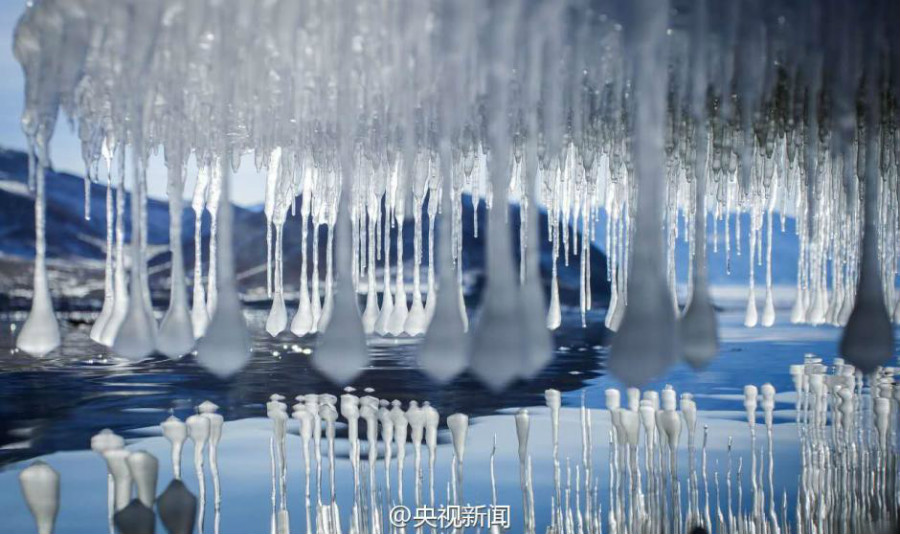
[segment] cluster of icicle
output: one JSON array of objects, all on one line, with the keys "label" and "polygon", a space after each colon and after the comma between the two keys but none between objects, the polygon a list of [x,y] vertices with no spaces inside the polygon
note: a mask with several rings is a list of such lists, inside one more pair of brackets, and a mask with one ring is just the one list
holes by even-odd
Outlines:
[{"label": "cluster of icicle", "polygon": [[[606,403],[610,418],[608,488],[594,470],[593,415],[582,403],[580,412],[582,455],[580,462],[566,458],[564,470],[559,455],[561,392],[550,388],[544,393],[551,425],[554,491],[549,500],[551,515],[546,534],[653,532],[682,534],[697,526],[719,533],[806,533],[875,532],[898,521],[897,418],[900,402],[896,368],[881,368],[866,378],[858,369],[837,358],[830,374],[820,358],[807,356],[803,364],[791,365],[790,372],[795,388],[795,419],[801,451],[801,473],[791,514],[786,489],[774,487],[774,436],[776,392],[771,384],[745,386],[743,398],[750,443],[749,463],[732,453],[733,437],[728,440],[727,465],[710,467],[707,455],[708,425],[698,432],[698,408],[690,392],[678,397],[671,385],[658,392],[628,388],[624,406],[619,389],[606,390]],[[271,533],[291,532],[287,498],[288,454],[286,438],[291,417],[299,422],[304,474],[305,530],[306,534],[337,534],[344,532],[363,534],[404,531],[389,525],[386,510],[403,503],[407,444],[412,443],[414,471],[414,501],[406,506],[468,503],[463,496],[463,473],[469,417],[458,413],[445,418],[453,444],[451,476],[445,491],[436,492],[434,482],[440,414],[427,402],[410,401],[405,411],[399,403],[350,393],[337,397],[330,394],[298,395],[290,416],[283,395],[273,394],[265,407],[274,427],[270,442],[272,481]],[[92,438],[92,448],[104,456],[109,467],[110,517],[128,507],[152,507],[156,481],[156,459],[146,453],[125,451],[121,438],[107,430]],[[194,440],[194,461],[200,496],[196,521],[202,533],[205,503],[204,450],[208,450],[214,486],[217,533],[220,502],[216,453],[224,422],[213,404],[205,401],[185,423],[172,416],[160,426],[170,443],[175,483],[181,484],[181,450],[186,439]],[[58,475],[40,461],[22,472],[21,479],[27,502],[48,534],[59,506]],[[537,533],[532,465],[527,446],[531,424],[528,409],[519,409],[515,415],[522,498],[521,516],[525,534]],[[336,424],[341,416],[347,428],[353,479],[353,505],[349,516],[342,516],[336,500],[335,463]],[[496,436],[491,456],[492,505],[498,504],[494,466]],[[765,435],[757,436],[760,407]],[[745,496],[744,473],[750,478],[750,494]],[[139,500],[131,501],[133,480]],[[679,469],[679,462],[687,461],[688,470]],[[426,466],[422,445],[428,452]]]},{"label": "cluster of icicle", "polygon": [[[897,292],[900,56],[896,1],[788,3],[760,0],[722,5],[704,0],[670,7],[668,1],[392,1],[42,0],[30,3],[17,27],[14,50],[26,74],[26,103],[22,123],[31,147],[31,178],[36,190],[37,251],[33,310],[17,341],[21,349],[43,355],[60,342],[44,270],[43,170],[50,164],[48,147],[60,109],[76,125],[91,180],[97,180],[101,160],[118,161],[116,211],[121,221],[126,146],[132,157],[132,287],[126,291],[121,225],[112,225],[112,195],[107,201],[107,303],[94,336],[129,357],[185,353],[222,306],[236,303],[228,259],[211,249],[206,295],[201,281],[202,251],[196,246],[193,311],[188,314],[178,242],[182,191],[189,157],[201,168],[192,208],[214,214],[212,234],[230,235],[220,209],[228,200],[225,175],[250,151],[265,175],[269,262],[267,286],[274,300],[267,330],[274,334],[288,327],[283,295],[281,242],[289,208],[300,213],[303,238],[300,303],[290,327],[297,336],[315,332],[334,320],[353,333],[334,340],[334,354],[362,349],[350,292],[364,293],[363,331],[418,336],[433,321],[447,340],[468,327],[461,294],[462,198],[490,206],[486,305],[472,335],[472,371],[501,386],[541,363],[543,356],[485,361],[491,349],[519,354],[548,337],[539,326],[559,327],[557,262],[580,261],[582,322],[590,305],[591,241],[605,241],[613,293],[606,325],[618,332],[610,368],[634,385],[662,372],[679,355],[700,366],[717,353],[716,323],[708,292],[706,242],[723,232],[728,265],[739,254],[751,265],[746,324],[774,323],[771,255],[774,211],[796,217],[801,249],[794,322],[847,324],[843,355],[868,372],[892,354],[891,313],[900,320]],[[146,169],[148,157],[162,147],[169,172],[173,251],[172,304],[157,332],[146,290]],[[537,290],[537,204],[546,208],[554,263],[549,306]],[[675,242],[681,232],[690,245],[690,299],[682,311],[675,298]],[[390,234],[409,215],[414,216],[415,250],[410,300],[399,238],[392,256]],[[509,200],[520,202],[522,264],[516,270],[505,225]],[[446,220],[447,251],[434,261],[434,244],[421,238],[439,212]],[[346,217],[349,227],[322,269],[317,260],[318,227],[327,226],[329,250]],[[319,367],[338,381],[350,379],[367,360],[354,353],[346,363]],[[757,313],[754,271],[765,259],[766,287],[762,318]],[[232,312],[210,332],[243,332]],[[440,373],[452,377],[469,363],[460,357]],[[234,357],[217,371],[234,372],[246,359]],[[595,235],[599,219],[606,219],[606,236]],[[427,249],[427,283],[419,275]],[[741,228],[741,214],[750,214],[750,228]],[[312,228],[312,273],[307,272]]]},{"label": "cluster of icicle", "polygon": [[[348,392],[339,398],[329,394],[298,395],[290,417],[299,421],[304,464],[306,533],[337,534],[342,532],[340,512],[336,500],[335,465],[335,424],[340,414],[346,421],[353,478],[353,504],[347,532],[369,533],[394,532],[385,528],[388,516],[383,512],[389,504],[404,505],[404,468],[408,441],[413,444],[415,477],[415,506],[435,506],[436,499],[434,477],[440,414],[427,400],[420,405],[412,400],[404,411],[399,401],[390,402],[367,395],[360,397]],[[273,394],[267,404],[267,414],[274,424],[271,444],[272,470],[272,533],[290,532],[286,492],[287,463],[286,440],[288,414],[283,395]],[[462,479],[468,418],[465,414],[454,414],[445,419],[452,435],[454,453],[452,478],[446,490],[447,503],[463,504]],[[327,443],[329,494],[323,496],[323,466],[322,441],[323,425]],[[381,437],[384,486],[380,486],[376,467],[379,454],[379,428]],[[367,448],[367,456],[361,456],[360,419],[365,423]],[[423,441],[428,453],[428,484],[426,501],[424,484]],[[396,499],[392,489],[392,464],[396,447]],[[363,471],[362,459],[366,459],[367,471]]]},{"label": "cluster of icicle", "polygon": [[[214,403],[206,401],[197,406],[197,413],[183,422],[172,415],[162,425],[162,433],[171,445],[171,457],[174,478],[161,494],[156,495],[160,461],[153,455],[143,450],[133,451],[126,449],[124,438],[105,428],[91,438],[91,449],[104,459],[107,469],[107,486],[108,532],[127,534],[154,532],[158,515],[169,534],[191,534],[196,524],[202,533],[206,500],[205,485],[204,452],[209,461],[214,493],[214,532],[219,533],[221,499],[218,464],[218,448],[225,420]],[[38,534],[52,534],[60,506],[60,474],[46,463],[38,461],[21,471],[19,478],[25,500],[34,517]],[[188,439],[193,442],[194,464],[200,492],[199,507],[197,498],[190,492],[182,481],[182,447]]]},{"label": "cluster of icicle", "polygon": [[[880,368],[864,381],[862,372],[838,358],[830,374],[820,358],[807,357],[804,364],[790,366],[796,394],[796,421],[801,449],[802,464],[794,512],[789,514],[786,489],[779,494],[774,485],[773,423],[776,391],[771,384],[745,386],[743,400],[750,436],[750,466],[745,466],[743,457],[733,461],[732,449],[733,437],[728,438],[728,459],[721,492],[719,465],[709,474],[707,455],[708,425],[704,425],[698,459],[697,406],[690,393],[683,393],[677,410],[675,390],[668,386],[661,392],[627,389],[627,407],[622,407],[618,389],[607,390],[606,399],[613,426],[610,435],[610,501],[607,510],[607,532],[660,532],[685,533],[698,524],[709,532],[820,533],[859,531],[877,532],[897,522],[898,491],[895,414],[900,407],[900,391],[894,379],[896,368]],[[687,430],[687,477],[685,493],[678,473],[679,441],[682,430]],[[554,532],[592,532],[598,530],[571,524],[572,511],[567,505],[555,514],[564,526]],[[757,411],[762,408],[765,438],[757,438]],[[744,467],[749,467],[751,494],[744,499]],[[575,507],[577,521],[590,521],[590,512]],[[585,485],[585,495],[591,495],[589,486]]]},{"label": "cluster of icicle", "polygon": [[[830,374],[819,358],[807,357],[804,364],[790,366],[796,394],[796,418],[802,462],[793,513],[789,511],[786,488],[775,489],[773,436],[776,392],[771,384],[745,386],[743,398],[750,441],[749,459],[732,454],[733,438],[729,437],[727,466],[710,466],[707,457],[708,425],[698,429],[697,405],[689,392],[678,396],[670,385],[659,392],[628,388],[624,406],[619,389],[607,389],[606,400],[612,424],[609,439],[609,480],[606,488],[593,467],[592,413],[581,404],[582,459],[562,464],[559,455],[560,391],[550,389],[544,393],[551,420],[554,492],[550,497],[550,523],[544,532],[555,534],[649,532],[684,533],[699,525],[709,532],[826,533],[877,531],[897,521],[898,492],[895,414],[900,407],[900,390],[894,380],[895,368],[881,368],[865,381],[861,372],[838,358]],[[347,393],[339,399],[332,395],[299,395],[291,416],[300,422],[304,468],[306,533],[342,533],[340,510],[335,503],[334,460],[335,422],[342,416],[347,426],[354,480],[353,510],[345,519],[350,533],[395,532],[387,523],[386,509],[404,502],[404,465],[408,440],[414,447],[415,505],[435,506],[434,465],[440,416],[430,404],[411,401],[405,411],[400,403]],[[266,410],[273,423],[272,454],[272,532],[287,532],[290,526],[286,500],[288,408],[281,395],[273,395]],[[527,444],[531,425],[527,408],[515,413],[522,499],[523,533],[537,532],[532,466]],[[460,413],[446,418],[453,442],[454,461],[446,493],[446,504],[462,503],[462,477],[468,419]],[[323,426],[327,442],[330,494],[323,496]],[[498,504],[493,464],[496,438],[491,456],[492,504]],[[423,440],[428,452],[426,495],[422,450]],[[751,493],[745,496],[744,474],[750,478]],[[760,414],[764,435],[756,435]],[[360,420],[365,422],[365,439],[361,438]],[[679,461],[687,461],[688,470],[679,470]],[[608,495],[609,503],[601,503],[601,495]],[[367,440],[366,455],[360,451]]]},{"label": "cluster of icicle", "polygon": [[[204,454],[208,460],[213,486],[214,512],[214,532],[218,532],[220,523],[221,493],[218,460],[218,448],[224,425],[224,418],[218,412],[218,406],[208,400],[195,407],[198,412],[183,421],[174,416],[167,418],[161,425],[162,434],[170,442],[173,480],[159,497],[157,507],[166,529],[171,533],[180,532],[192,532],[195,524],[199,532],[203,532],[206,503],[206,475]],[[157,483],[158,463],[155,457],[143,451],[134,452],[126,450],[122,438],[108,430],[104,430],[92,438],[92,449],[102,455],[106,460],[109,471],[109,495],[108,512],[110,534],[127,531],[122,524],[124,510],[138,506],[132,499],[132,486],[135,486],[149,524],[155,524],[155,517],[153,513],[154,499]],[[182,481],[182,449],[187,440],[193,441],[193,463],[199,490],[199,499],[190,494]],[[133,466],[137,458],[146,459],[148,466],[145,473],[137,473]],[[178,509],[177,517],[166,518],[165,510],[167,506]],[[137,516],[133,510],[128,513]]]}]

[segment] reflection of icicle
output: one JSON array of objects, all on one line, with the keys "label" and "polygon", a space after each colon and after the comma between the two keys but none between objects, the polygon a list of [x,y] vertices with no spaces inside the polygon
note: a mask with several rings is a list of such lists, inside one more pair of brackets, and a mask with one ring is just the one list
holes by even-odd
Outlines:
[{"label": "reflection of icicle", "polygon": [[22,492],[29,509],[34,517],[38,534],[51,534],[54,530],[60,502],[60,474],[43,461],[37,460],[20,472],[18,477]]},{"label": "reflection of icicle", "polygon": [[335,482],[335,458],[334,451],[335,429],[335,424],[338,414],[334,406],[335,398],[324,395],[320,397],[323,402],[320,408],[320,417],[326,422],[326,437],[328,445],[329,469],[329,486],[330,492],[329,503],[329,507],[335,506],[335,497],[336,493]]},{"label": "reflection of icicle", "polygon": [[408,421],[400,405],[399,401],[394,400],[392,404],[391,415],[394,436],[397,447],[397,466],[398,474],[397,479],[398,483],[397,492],[397,501],[401,506],[404,502],[404,497],[403,482],[404,478],[403,474],[405,461],[405,448],[408,429]]},{"label": "reflection of icicle", "polygon": [[429,454],[429,505],[435,507],[435,495],[434,484],[435,468],[437,449],[437,435],[440,416],[437,410],[426,401],[423,405],[423,409],[425,412],[425,418],[426,430],[425,439]]},{"label": "reflection of icicle", "polygon": [[466,437],[468,432],[469,420],[467,415],[459,413],[455,413],[447,418],[447,424],[451,432],[454,451],[455,477],[457,492],[455,497],[456,505],[465,502],[463,495],[463,466],[465,454]]},{"label": "reflection of icicle", "polygon": [[524,520],[524,531],[527,533],[535,533],[535,525],[531,524],[529,501],[529,494],[531,491],[531,486],[527,474],[528,447],[529,421],[528,410],[522,409],[517,412],[515,417],[518,443],[518,451],[520,478],[520,483],[522,494],[523,503],[522,510],[522,516]]},{"label": "reflection of icicle", "polygon": [[300,421],[301,425],[300,433],[302,440],[302,447],[304,463],[305,487],[305,510],[306,530],[307,534],[312,534],[312,516],[310,486],[310,453],[309,444],[312,434],[313,414],[307,410],[305,406],[296,405],[292,416]]},{"label": "reflection of icicle", "polygon": [[376,473],[377,451],[378,419],[379,400],[370,396],[365,396],[360,399],[361,404],[360,413],[361,417],[366,421],[366,426],[367,450],[368,454],[367,461],[369,473],[368,483],[369,489],[369,504],[368,508],[371,516],[371,532],[377,533],[380,525],[379,512],[380,508],[377,503],[377,484]]},{"label": "reflection of icicle", "polygon": [[[273,432],[271,444],[273,483],[273,511],[272,522],[274,530],[277,534],[286,534],[290,532],[286,490],[287,490],[286,441],[286,426],[288,418],[286,411],[286,404],[281,401],[285,398],[278,394],[272,394],[267,405],[267,415],[273,422]],[[275,504],[276,492],[281,497],[276,508]]]},{"label": "reflection of icicle", "polygon": [[194,442],[194,465],[199,487],[198,530],[199,534],[203,534],[204,524],[206,498],[205,485],[205,476],[203,466],[203,451],[210,436],[211,426],[209,419],[201,415],[193,415],[186,420],[189,438]]},{"label": "reflection of icicle", "polygon": [[161,424],[163,435],[171,443],[171,459],[173,471],[173,475],[176,480],[181,480],[181,462],[183,445],[187,437],[187,428],[185,424],[175,416],[171,416]]},{"label": "reflection of icicle", "polygon": [[221,495],[219,471],[217,458],[218,454],[218,446],[221,439],[224,422],[223,415],[216,413],[219,407],[209,401],[205,401],[198,407],[201,415],[209,420],[210,424],[210,435],[208,445],[208,455],[213,483],[214,505],[214,534],[219,534],[221,503]]},{"label": "reflection of icicle", "polygon": [[380,404],[378,415],[381,426],[381,431],[382,443],[384,451],[383,456],[383,460],[385,484],[385,493],[388,497],[388,501],[392,501],[391,478],[391,471],[392,449],[394,427],[391,409],[388,408],[389,404],[385,399]]},{"label": "reflection of icicle", "polygon": [[[102,456],[105,460],[107,451],[124,447],[124,440],[109,429],[105,429],[91,437],[91,449]],[[115,485],[112,473],[108,469],[107,478],[107,512],[108,526],[110,534],[115,532],[113,521],[113,517],[115,512]],[[179,474],[180,470],[174,473]]]}]

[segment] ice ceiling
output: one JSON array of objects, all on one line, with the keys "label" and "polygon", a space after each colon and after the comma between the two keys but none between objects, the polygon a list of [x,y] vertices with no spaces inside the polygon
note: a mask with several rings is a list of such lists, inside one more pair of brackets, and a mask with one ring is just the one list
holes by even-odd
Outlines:
[{"label": "ice ceiling", "polygon": [[[60,343],[44,270],[43,169],[50,164],[48,148],[60,110],[76,127],[92,179],[109,178],[106,301],[92,336],[128,358],[140,359],[156,351],[177,357],[196,348],[199,362],[222,376],[235,373],[250,355],[231,260],[228,174],[248,151],[265,174],[272,304],[267,330],[274,335],[288,328],[298,337],[322,331],[314,365],[339,383],[350,380],[366,365],[365,334],[425,336],[419,363],[430,376],[446,381],[467,368],[495,388],[534,374],[550,357],[549,331],[561,323],[555,269],[550,301],[545,303],[537,275],[537,204],[547,208],[554,255],[582,262],[581,310],[589,308],[590,239],[606,245],[613,293],[606,325],[616,332],[608,366],[622,379],[635,385],[657,375],[680,356],[700,367],[718,351],[717,326],[707,283],[707,235],[725,229],[727,249],[746,247],[740,261],[765,265],[765,305],[758,313],[751,273],[746,326],[773,324],[771,237],[775,220],[796,215],[800,250],[794,322],[844,324],[841,354],[867,372],[893,355],[891,319],[900,320],[897,290],[900,141],[900,5],[895,1],[739,1],[323,0],[38,0],[30,3],[16,29],[14,51],[26,74],[24,129],[32,150],[31,179],[36,192],[37,246],[33,309],[17,340],[21,350],[44,355]],[[205,289],[198,261],[190,308],[179,246],[174,251],[171,305],[158,326],[149,302],[146,261],[146,160],[161,149],[165,156],[172,213],[180,213],[188,157],[195,156],[200,168],[191,208],[212,213],[214,239]],[[460,287],[462,193],[489,206],[488,280],[480,318],[469,330]],[[289,325],[282,291],[283,231],[303,232],[301,302]],[[691,244],[690,299],[682,311],[675,298],[674,240]],[[413,216],[415,249],[412,289],[404,275],[401,249],[386,230]],[[523,204],[522,261],[516,266],[506,222],[508,201]],[[129,250],[124,247],[122,225],[125,183],[135,192],[130,208],[137,225]],[[325,225],[329,259],[308,272],[306,258]],[[394,245],[401,259],[376,274],[375,264]],[[450,230],[425,243],[421,227],[435,223]],[[594,230],[601,215],[608,217],[605,236]],[[741,212],[750,215],[750,228],[739,229]],[[179,225],[172,224],[172,243],[180,242]],[[125,273],[125,254],[136,267]],[[367,295],[358,312],[356,293]]]}]

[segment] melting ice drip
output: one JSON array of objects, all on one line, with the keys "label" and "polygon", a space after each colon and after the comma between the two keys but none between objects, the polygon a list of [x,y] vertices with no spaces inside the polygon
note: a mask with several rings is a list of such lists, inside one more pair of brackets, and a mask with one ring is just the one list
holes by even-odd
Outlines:
[{"label": "melting ice drip", "polygon": [[[561,392],[551,389],[545,394],[547,408],[552,439],[553,490],[549,496],[535,493],[531,460],[528,441],[532,426],[527,408],[514,414],[520,471],[523,533],[540,532],[535,520],[535,507],[550,507],[548,534],[652,532],[685,533],[697,526],[719,533],[876,532],[898,520],[897,440],[900,393],[895,368],[881,368],[867,378],[857,369],[838,358],[830,371],[819,358],[808,356],[802,364],[790,365],[801,468],[793,511],[789,511],[787,488],[774,487],[776,390],[771,384],[744,387],[743,402],[748,427],[749,452],[736,454],[732,436],[728,438],[726,465],[708,463],[709,425],[699,423],[697,405],[691,393],[678,394],[668,385],[661,391],[626,389],[624,405],[619,389],[606,390],[609,437],[608,482],[594,470],[593,412],[580,406],[581,443],[581,459],[565,458],[564,471],[559,459]],[[348,393],[339,398],[329,394],[298,395],[291,417],[300,423],[306,533],[374,533],[403,531],[387,524],[387,509],[404,502],[405,450],[413,448],[414,501],[406,506],[441,505],[434,481],[440,414],[427,402],[411,401],[405,411],[399,403]],[[199,511],[195,517],[196,501],[182,510],[179,521],[203,529],[205,499],[203,453],[208,448],[215,494],[215,533],[220,523],[217,451],[223,420],[212,403],[204,402],[186,424],[172,416],[161,424],[164,436],[170,441],[175,479],[157,501],[160,513],[185,490],[181,480],[181,451],[187,437],[194,441],[194,463],[200,486]],[[130,515],[154,508],[157,460],[145,452],[124,450],[122,438],[105,429],[92,439],[92,448],[104,455],[110,475],[110,532]],[[272,423],[272,534],[291,532],[287,492],[290,459],[299,457],[287,452],[288,405],[275,393],[266,407]],[[43,462],[36,462],[20,474],[23,492],[41,533],[51,533],[59,505],[59,475]],[[451,436],[453,460],[444,504],[465,504],[463,477],[469,417],[455,413],[445,420]],[[339,410],[347,425],[353,485],[352,510],[342,513],[335,498],[335,427]],[[491,502],[499,503],[491,453]],[[421,458],[423,438],[428,454],[427,468]],[[328,492],[322,478],[327,453]],[[750,494],[745,496],[744,476],[749,477]],[[365,421],[365,439],[360,435],[359,419]],[[324,426],[327,446],[320,440]],[[392,475],[398,490],[392,494]]]},{"label": "melting ice drip", "polygon": [[[334,327],[347,334],[323,343],[355,358],[344,365],[318,357],[317,366],[338,381],[348,380],[366,363],[361,332],[449,339],[469,329],[462,292],[462,194],[490,207],[486,304],[472,337],[471,370],[496,387],[531,375],[547,361],[548,328],[559,327],[558,262],[580,261],[582,322],[590,306],[591,242],[604,241],[613,292],[606,324],[619,332],[609,366],[635,385],[662,371],[679,353],[699,367],[715,355],[718,344],[706,273],[707,240],[723,231],[726,265],[742,255],[751,266],[746,326],[774,324],[772,237],[775,218],[795,217],[800,250],[793,322],[847,324],[841,352],[865,372],[885,363],[892,353],[891,315],[900,322],[900,296],[896,289],[900,235],[900,45],[898,4],[889,0],[792,4],[761,0],[741,3],[636,1],[475,1],[300,2],[41,0],[30,3],[16,29],[14,51],[26,74],[24,130],[30,144],[30,180],[36,192],[36,253],[33,307],[17,341],[22,350],[44,355],[60,343],[44,267],[44,170],[50,165],[49,144],[60,108],[76,124],[91,181],[101,160],[117,160],[115,241],[111,194],[107,198],[107,296],[94,337],[136,360],[156,350],[176,357],[191,349],[191,335],[224,336],[206,344],[230,352],[205,359],[221,374],[233,373],[245,362],[246,334],[238,313],[231,262],[227,175],[249,151],[266,175],[267,285],[274,304],[265,329],[274,336],[289,326],[283,299],[283,241],[288,209],[301,220],[301,298],[289,330],[301,337]],[[196,247],[192,311],[188,313],[179,247],[173,246],[171,306],[159,328],[150,308],[146,278],[146,172],[148,156],[162,146],[168,168],[173,243],[177,243],[186,161],[193,155],[200,169],[192,204],[198,223],[205,208],[212,217],[207,290],[202,287],[202,249]],[[536,256],[538,203],[548,211],[548,232],[554,251],[549,305],[540,296]],[[675,241],[683,237],[691,249],[689,301],[682,311],[675,296]],[[122,187],[132,185],[132,272],[129,298],[124,276]],[[505,224],[509,200],[521,204],[521,261],[518,286]],[[462,348],[422,366],[437,378],[450,379],[470,363]],[[402,223],[411,213],[415,235],[411,295],[404,270]],[[757,311],[755,271],[766,261],[763,313]],[[327,228],[326,265],[319,265],[319,228]],[[440,216],[437,266],[434,255],[434,226]],[[360,321],[353,297],[366,295]],[[125,177],[126,151],[132,160],[130,180]],[[597,236],[599,220],[606,220],[606,235]]]}]

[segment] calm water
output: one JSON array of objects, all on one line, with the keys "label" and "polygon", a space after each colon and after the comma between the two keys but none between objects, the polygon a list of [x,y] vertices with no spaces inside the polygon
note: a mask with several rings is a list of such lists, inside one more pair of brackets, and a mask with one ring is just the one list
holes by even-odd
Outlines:
[{"label": "calm water", "polygon": [[[271,423],[264,415],[269,394],[342,393],[310,367],[311,344],[288,336],[272,340],[263,333],[264,312],[247,312],[257,338],[252,363],[234,379],[222,381],[207,374],[188,357],[179,362],[159,358],[131,365],[115,360],[88,340],[89,325],[70,322],[60,356],[42,361],[11,350],[10,322],[0,325],[0,467],[0,534],[30,532],[34,527],[18,488],[17,473],[35,458],[42,458],[60,472],[62,481],[61,505],[56,533],[106,532],[106,467],[101,457],[89,450],[90,436],[107,427],[126,437],[128,450],[148,450],[160,459],[159,492],[172,478],[168,444],[157,427],[171,412],[183,419],[195,412],[193,407],[208,398],[220,406],[226,421],[218,455],[221,490],[219,533],[261,532],[268,529],[272,518]],[[489,464],[493,437],[497,439],[496,466],[498,502],[512,506],[513,532],[521,530],[521,495],[514,414],[519,407],[528,407],[532,417],[529,450],[532,456],[537,527],[541,533],[550,520],[550,496],[554,494],[549,412],[543,405],[543,391],[551,386],[563,391],[560,449],[565,482],[565,459],[571,459],[573,483],[575,465],[581,462],[581,428],[579,410],[582,400],[591,411],[594,472],[600,484],[604,517],[609,466],[609,419],[604,407],[604,389],[621,385],[604,373],[607,337],[602,330],[602,312],[591,317],[592,328],[580,329],[574,309],[556,336],[557,347],[555,361],[533,381],[513,384],[506,393],[493,394],[465,375],[446,387],[436,386],[415,369],[416,343],[385,341],[373,342],[371,366],[352,384],[360,391],[371,387],[378,398],[430,401],[442,415],[434,485],[438,502],[446,502],[452,447],[443,419],[454,411],[471,415],[464,468],[463,494],[467,503],[490,504]],[[740,310],[721,313],[722,355],[699,374],[680,364],[650,388],[671,384],[680,392],[694,392],[699,412],[698,428],[709,425],[709,471],[725,472],[727,437],[734,436],[734,460],[750,456],[749,438],[741,397],[744,384],[772,383],[777,390],[775,438],[776,490],[792,503],[800,470],[793,388],[787,366],[801,362],[805,353],[820,355],[828,364],[836,350],[840,329],[779,324],[770,329],[744,329]],[[287,439],[288,507],[293,532],[305,531],[304,473],[298,424],[291,420]],[[338,421],[337,491],[345,532],[352,499],[352,477],[345,426]],[[183,459],[183,478],[189,490],[199,493],[191,441],[186,442]],[[414,503],[413,446],[407,444],[404,501]],[[210,468],[205,468],[207,500],[204,532],[214,532],[215,524]],[[682,432],[680,469],[687,469],[686,432]],[[383,466],[378,462],[378,480],[383,484]],[[362,444],[362,459],[367,458],[367,446]],[[368,474],[368,464],[362,461],[362,473]],[[428,496],[427,475],[423,495]]]}]

